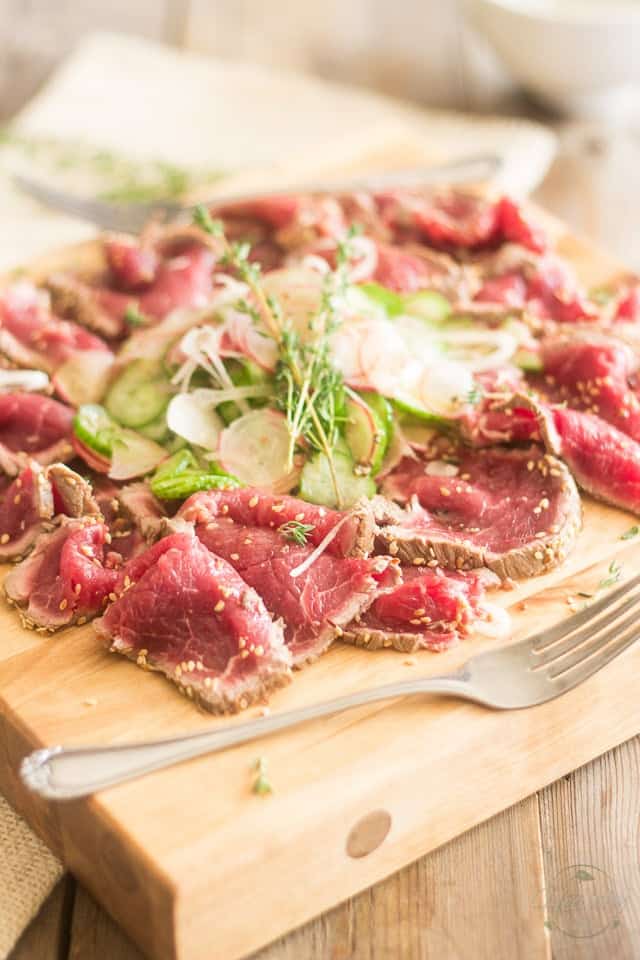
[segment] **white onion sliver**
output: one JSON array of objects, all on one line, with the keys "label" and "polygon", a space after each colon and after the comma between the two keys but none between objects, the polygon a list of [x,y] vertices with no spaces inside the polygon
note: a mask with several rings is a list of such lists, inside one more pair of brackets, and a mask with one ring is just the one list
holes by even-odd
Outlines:
[{"label": "white onion sliver", "polygon": [[453,477],[458,475],[459,471],[459,467],[455,464],[440,460],[434,460],[428,462],[425,468],[425,474],[430,476],[443,477]]},{"label": "white onion sliver", "polygon": [[204,390],[195,390],[191,393],[182,393],[172,398],[167,409],[166,419],[169,429],[184,439],[208,450],[214,450],[218,443],[223,424],[213,408],[213,404],[210,395],[214,391]]}]

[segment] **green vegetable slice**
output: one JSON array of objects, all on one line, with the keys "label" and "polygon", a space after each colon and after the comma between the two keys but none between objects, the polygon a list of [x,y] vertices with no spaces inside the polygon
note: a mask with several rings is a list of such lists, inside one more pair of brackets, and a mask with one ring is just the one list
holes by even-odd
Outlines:
[{"label": "green vegetable slice", "polygon": [[439,292],[431,290],[425,290],[413,294],[405,295],[403,299],[403,312],[420,318],[430,323],[440,324],[447,320],[451,314],[452,310],[449,300]]},{"label": "green vegetable slice", "polygon": [[[305,463],[300,477],[299,494],[304,500],[333,508],[338,507],[331,476],[329,461],[324,454],[318,454]],[[337,451],[334,455],[334,465],[343,508],[348,508],[362,497],[372,498],[376,492],[375,482],[370,475],[359,475],[354,472],[355,464],[351,456]]]},{"label": "green vegetable slice", "polygon": [[367,469],[375,475],[379,471],[389,444],[393,421],[393,414],[391,406],[385,398],[372,392],[358,393],[347,391],[345,438],[350,451],[356,463]]},{"label": "green vegetable slice", "polygon": [[105,407],[114,419],[125,426],[135,428],[143,426],[157,419],[166,409],[170,396],[170,386],[156,359],[141,358],[129,364],[111,386],[105,399]]},{"label": "green vegetable slice", "polygon": [[406,312],[405,299],[403,296],[375,282],[360,284],[360,289],[375,303],[383,307],[389,317],[392,317]]},{"label": "green vegetable slice", "polygon": [[185,499],[192,494],[199,491],[214,489],[230,489],[242,486],[239,480],[229,475],[209,473],[203,470],[188,470],[159,480],[154,477],[151,481],[151,489],[155,496],[161,499]]},{"label": "green vegetable slice", "polygon": [[512,357],[513,362],[521,369],[527,372],[541,372],[543,369],[543,364],[539,353],[534,351],[528,350],[520,347]]},{"label": "green vegetable slice", "polygon": [[106,457],[111,457],[113,446],[119,432],[119,428],[103,407],[97,404],[86,404],[79,407],[73,421],[74,433],[87,447]]}]

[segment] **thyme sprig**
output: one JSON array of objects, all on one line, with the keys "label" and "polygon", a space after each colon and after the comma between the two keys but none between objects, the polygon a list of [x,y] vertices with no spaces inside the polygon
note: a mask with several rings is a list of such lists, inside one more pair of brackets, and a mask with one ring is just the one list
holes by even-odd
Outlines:
[{"label": "thyme sprig", "polygon": [[344,399],[343,379],[331,362],[329,346],[331,335],[339,324],[339,312],[348,284],[348,265],[351,254],[350,242],[358,230],[353,227],[337,248],[336,270],[328,272],[323,285],[319,310],[309,321],[309,329],[316,335],[308,342],[303,342],[298,332],[290,327],[278,303],[264,291],[259,264],[250,261],[250,245],[245,242],[230,243],[225,237],[222,222],[213,219],[206,207],[200,206],[194,210],[194,223],[209,234],[218,238],[222,245],[221,263],[233,268],[250,289],[256,305],[248,311],[254,319],[259,319],[267,332],[278,344],[279,358],[275,374],[276,402],[285,415],[290,435],[289,468],[293,466],[296,445],[301,441],[326,457],[338,508],[342,504],[333,451],[338,436]]},{"label": "thyme sprig", "polygon": [[315,524],[307,524],[295,520],[291,520],[278,527],[278,531],[284,538],[301,546],[307,545],[308,536],[315,530]]}]

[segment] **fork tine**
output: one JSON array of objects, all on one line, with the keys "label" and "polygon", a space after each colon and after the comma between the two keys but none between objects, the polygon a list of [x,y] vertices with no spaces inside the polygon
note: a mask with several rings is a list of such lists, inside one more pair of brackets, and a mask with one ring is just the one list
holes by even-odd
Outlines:
[{"label": "fork tine", "polygon": [[531,652],[536,656],[534,670],[545,667],[562,658],[588,640],[595,636],[604,628],[618,622],[621,616],[640,603],[640,592],[632,592],[630,596],[622,603],[617,606],[611,603],[602,609],[603,616],[591,619],[576,631],[571,633],[561,641],[541,649],[535,649]]},{"label": "fork tine", "polygon": [[552,679],[551,681],[557,693],[563,693],[577,686],[602,669],[640,639],[640,625],[636,623],[628,632],[621,636],[613,643],[606,644],[594,655],[576,664],[576,668],[565,671]]},{"label": "fork tine", "polygon": [[613,592],[608,593],[600,600],[568,618],[559,622],[556,626],[533,635],[529,638],[528,642],[534,652],[540,652],[586,623],[591,622],[598,614],[607,609],[620,598],[640,584],[640,574],[623,584]]},{"label": "fork tine", "polygon": [[151,218],[160,214],[173,216],[179,208],[178,204],[167,202],[121,204],[78,196],[68,192],[48,185],[21,174],[13,174],[12,179],[14,184],[23,192],[47,206],[91,222],[103,229],[128,232],[136,232],[142,229]]},{"label": "fork tine", "polygon": [[604,632],[599,630],[586,638],[584,642],[565,656],[551,662],[547,671],[548,675],[553,678],[569,670],[585,661],[599,650],[603,648],[620,634],[624,633],[638,624],[638,613],[639,605],[637,601],[629,607],[628,615],[621,620],[617,618],[611,623],[606,625]]}]

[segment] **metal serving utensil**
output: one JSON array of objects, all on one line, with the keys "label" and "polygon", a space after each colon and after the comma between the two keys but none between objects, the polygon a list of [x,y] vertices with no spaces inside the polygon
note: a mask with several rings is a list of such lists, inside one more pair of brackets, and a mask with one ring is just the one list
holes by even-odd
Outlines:
[{"label": "metal serving utensil", "polygon": [[[442,163],[388,171],[340,180],[328,179],[274,191],[254,191],[240,195],[218,196],[211,200],[211,206],[251,201],[258,198],[281,196],[292,193],[336,193],[358,191],[380,191],[391,188],[408,188],[440,183],[484,182],[494,178],[503,166],[502,158],[493,154],[478,154]],[[47,206],[69,215],[92,222],[102,229],[135,233],[140,231],[151,219],[160,218],[166,222],[185,219],[189,220],[195,207],[171,201],[158,201],[139,203],[116,203],[77,195],[22,174],[14,174],[12,178],[14,184],[23,192]]]},{"label": "metal serving utensil", "polygon": [[65,799],[80,797],[179,762],[269,735],[309,721],[382,700],[413,695],[440,694],[462,698],[491,708],[504,710],[525,708],[552,700],[577,686],[607,665],[640,637],[640,579],[638,575],[608,595],[567,619],[520,642],[476,655],[456,672],[438,677],[418,678],[360,691],[331,700],[221,729],[153,742],[103,747],[64,748],[60,746],[38,750],[26,757],[21,765],[21,777],[30,789],[46,798]]}]

